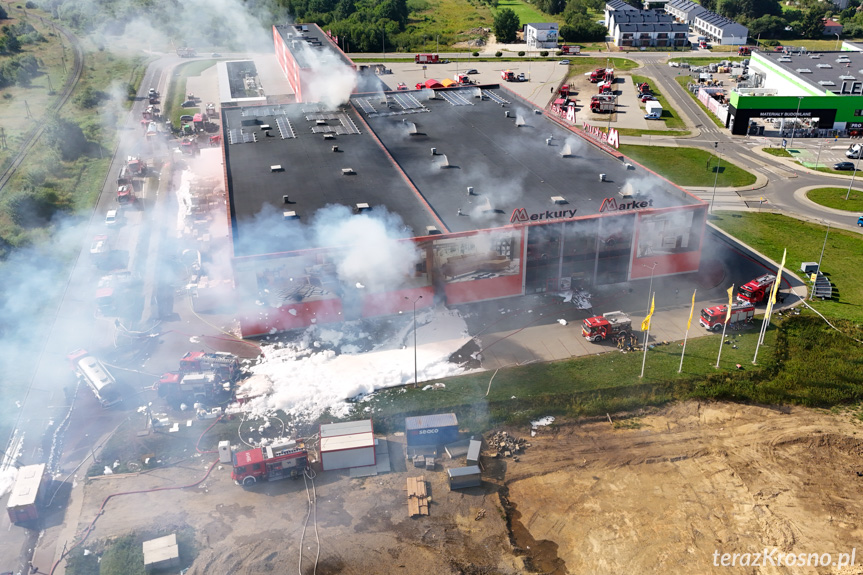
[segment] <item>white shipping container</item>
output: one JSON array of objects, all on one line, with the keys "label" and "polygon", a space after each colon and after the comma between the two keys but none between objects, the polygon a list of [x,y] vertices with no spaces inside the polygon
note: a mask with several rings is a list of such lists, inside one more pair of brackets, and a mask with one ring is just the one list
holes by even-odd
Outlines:
[{"label": "white shipping container", "polygon": [[375,443],[371,420],[359,421],[320,425],[320,450],[322,467],[325,471],[367,466],[376,464],[375,453]]}]

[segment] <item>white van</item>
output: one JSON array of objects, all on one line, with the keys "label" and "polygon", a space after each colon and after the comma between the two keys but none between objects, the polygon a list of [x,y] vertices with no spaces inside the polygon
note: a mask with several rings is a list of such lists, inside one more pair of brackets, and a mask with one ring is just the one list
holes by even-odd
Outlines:
[{"label": "white van", "polygon": [[116,225],[118,216],[118,212],[115,208],[107,212],[105,220],[105,224],[108,226],[112,226]]},{"label": "white van", "polygon": [[845,154],[847,158],[852,159],[861,159],[861,152],[863,152],[863,144],[852,144],[846,151]]}]

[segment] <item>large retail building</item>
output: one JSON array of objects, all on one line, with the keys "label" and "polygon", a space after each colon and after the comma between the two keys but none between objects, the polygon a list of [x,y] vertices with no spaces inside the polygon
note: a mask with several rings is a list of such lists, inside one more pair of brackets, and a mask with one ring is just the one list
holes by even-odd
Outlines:
[{"label": "large retail building", "polygon": [[[310,325],[399,313],[441,302],[455,304],[584,286],[590,289],[646,277],[697,271],[707,209],[705,202],[585,136],[584,132],[548,115],[501,86],[492,85],[353,93],[338,106],[303,100],[292,104],[223,108],[224,151],[235,282],[243,304],[241,323],[244,337]],[[302,69],[316,58],[295,51],[322,50],[336,53],[326,61],[351,63],[315,26],[274,28],[276,48],[285,70],[298,70],[297,81],[311,82],[319,95],[334,77],[333,90],[340,90],[345,71]],[[308,33],[325,41],[306,41]],[[307,85],[297,95],[311,93]]]}]

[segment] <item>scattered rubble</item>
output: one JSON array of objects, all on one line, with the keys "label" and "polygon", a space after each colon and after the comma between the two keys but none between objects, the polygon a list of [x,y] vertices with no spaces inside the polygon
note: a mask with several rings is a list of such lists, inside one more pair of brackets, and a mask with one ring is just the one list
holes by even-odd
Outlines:
[{"label": "scattered rubble", "polygon": [[490,450],[494,452],[491,456],[496,457],[511,457],[517,461],[517,455],[523,452],[525,448],[530,447],[530,443],[523,439],[511,435],[505,431],[499,431],[494,433],[487,439],[487,444]]}]

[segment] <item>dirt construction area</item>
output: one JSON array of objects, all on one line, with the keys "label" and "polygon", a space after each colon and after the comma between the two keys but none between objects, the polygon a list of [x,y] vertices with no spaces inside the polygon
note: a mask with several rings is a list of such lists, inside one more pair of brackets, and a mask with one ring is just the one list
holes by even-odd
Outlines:
[{"label": "dirt construction area", "polygon": [[[861,517],[863,513],[863,423],[852,413],[689,402],[630,419],[541,427],[532,438],[529,430],[506,430],[531,444],[516,459],[482,457],[484,486],[450,492],[445,467],[464,465],[463,461],[445,459],[433,472],[406,466],[401,437],[389,437],[392,473],[352,480],[346,472],[318,472],[314,483],[288,479],[247,490],[232,484],[228,467],[216,466],[204,482],[190,489],[118,496],[107,503],[87,544],[140,529],[157,530],[192,527],[200,553],[186,575],[282,573],[325,574],[509,574],[535,572],[559,574],[686,573],[863,573],[859,567],[840,567],[839,562],[863,564]],[[201,479],[213,458],[209,454],[173,468],[91,481],[86,487],[78,528],[79,534],[96,516],[104,498],[111,493],[189,484]],[[428,516],[408,517],[406,479],[424,475],[431,499]]]}]

